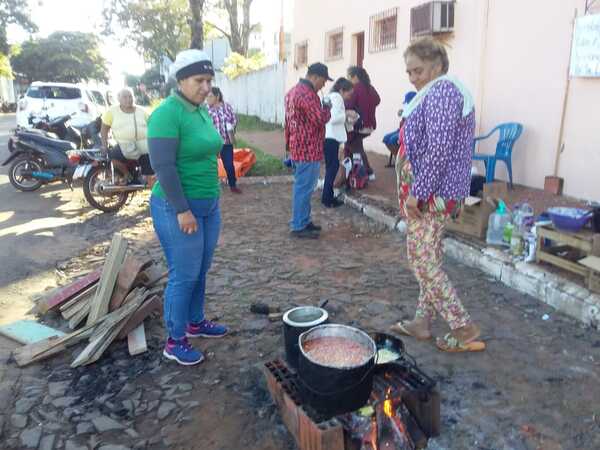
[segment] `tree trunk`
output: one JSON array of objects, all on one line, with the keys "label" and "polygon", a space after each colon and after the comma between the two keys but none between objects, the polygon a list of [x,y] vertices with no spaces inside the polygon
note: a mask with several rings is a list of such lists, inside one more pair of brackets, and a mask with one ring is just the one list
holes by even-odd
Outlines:
[{"label": "tree trunk", "polygon": [[195,49],[203,49],[204,45],[203,18],[203,11],[205,0],[189,0],[189,4],[191,12],[191,18],[189,22],[191,30],[191,39],[190,48]]},{"label": "tree trunk", "polygon": [[238,5],[238,0],[224,0],[223,3],[228,14],[230,30],[230,34],[226,35],[229,40],[232,51],[247,57],[249,42],[249,38],[251,30],[250,19],[250,8],[253,0],[242,0],[242,6],[243,22],[239,24]]}]

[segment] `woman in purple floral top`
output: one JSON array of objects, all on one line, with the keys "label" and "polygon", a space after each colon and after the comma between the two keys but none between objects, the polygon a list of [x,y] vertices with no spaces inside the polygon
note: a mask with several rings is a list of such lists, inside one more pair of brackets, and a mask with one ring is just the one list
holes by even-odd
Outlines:
[{"label": "woman in purple floral top", "polygon": [[217,87],[213,87],[207,97],[208,111],[213,121],[215,127],[221,136],[224,142],[220,155],[224,167],[227,174],[228,182],[231,191],[235,193],[241,193],[241,191],[236,185],[237,182],[235,173],[233,145],[235,144],[235,129],[237,125],[237,118],[230,104],[224,102],[221,90]]},{"label": "woman in purple floral top", "polygon": [[437,347],[445,351],[476,351],[485,349],[485,343],[478,341],[480,330],[472,321],[442,267],[442,239],[447,218],[460,212],[463,201],[469,194],[472,145],[474,136],[475,118],[472,96],[459,80],[446,75],[450,63],[444,46],[431,38],[423,38],[412,43],[404,53],[409,80],[418,91],[417,95],[403,111],[403,125],[400,131],[399,141],[400,147],[396,163],[400,212],[407,219],[407,250],[408,258],[420,286],[420,294],[414,320],[396,323],[393,330],[423,340],[432,339],[431,324],[438,313],[448,324],[452,332],[437,340]]}]

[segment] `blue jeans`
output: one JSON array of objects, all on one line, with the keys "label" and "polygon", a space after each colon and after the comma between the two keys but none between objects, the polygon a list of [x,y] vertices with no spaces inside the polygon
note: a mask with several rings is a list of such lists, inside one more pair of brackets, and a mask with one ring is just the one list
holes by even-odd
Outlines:
[{"label": "blue jeans", "polygon": [[325,165],[326,167],[322,197],[322,203],[326,205],[331,205],[334,200],[334,196],[333,185],[340,165],[339,160],[339,149],[340,143],[333,139],[325,139],[324,147]]},{"label": "blue jeans", "polygon": [[292,218],[290,225],[292,231],[299,231],[305,228],[311,221],[311,197],[316,187],[320,171],[320,162],[307,162],[293,161],[294,169],[294,181],[292,203]]},{"label": "blue jeans", "polygon": [[224,144],[220,152],[220,156],[225,170],[227,175],[228,181],[228,185],[231,187],[235,187],[237,182],[235,173],[234,160],[234,150],[232,144]]},{"label": "blue jeans", "polygon": [[185,234],[180,229],[176,212],[166,200],[153,195],[150,204],[154,227],[166,257],[169,275],[164,297],[164,318],[169,335],[172,339],[180,339],[185,336],[186,328],[189,323],[197,323],[204,320],[204,310],[206,275],[210,267],[219,236],[221,223],[219,199],[188,199],[189,206],[198,223],[198,231],[192,234]]}]

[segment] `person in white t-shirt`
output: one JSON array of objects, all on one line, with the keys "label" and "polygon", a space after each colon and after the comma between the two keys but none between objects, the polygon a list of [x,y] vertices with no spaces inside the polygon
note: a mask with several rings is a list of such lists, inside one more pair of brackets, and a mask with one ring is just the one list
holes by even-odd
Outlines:
[{"label": "person in white t-shirt", "polygon": [[[103,149],[108,152],[113,164],[122,172],[126,179],[129,179],[129,171],[125,163],[129,160],[136,160],[140,165],[142,174],[147,178],[147,183],[151,187],[155,179],[148,154],[147,135],[147,125],[148,115],[146,110],[135,104],[133,92],[130,88],[124,88],[118,92],[118,104],[111,107],[102,116],[101,136]],[[111,132],[118,145],[108,151],[108,139],[109,131]],[[137,184],[141,180],[131,180]]]},{"label": "person in white t-shirt", "polygon": [[336,176],[339,169],[339,146],[347,141],[345,101],[351,98],[353,91],[353,84],[347,79],[343,77],[337,79],[332,88],[328,97],[331,103],[331,117],[326,126],[326,130],[324,147],[325,167],[326,172],[324,182],[322,197],[322,204],[329,208],[341,206],[344,203],[334,197],[333,187]]}]

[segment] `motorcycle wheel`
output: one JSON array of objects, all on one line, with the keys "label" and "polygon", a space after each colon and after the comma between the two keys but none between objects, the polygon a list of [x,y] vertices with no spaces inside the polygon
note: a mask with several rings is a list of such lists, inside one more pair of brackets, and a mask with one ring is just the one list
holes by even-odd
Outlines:
[{"label": "motorcycle wheel", "polygon": [[22,176],[22,171],[27,170],[42,171],[42,166],[37,160],[26,158],[17,158],[12,164],[9,169],[9,181],[16,189],[25,192],[31,192],[39,189],[44,184],[42,181],[29,177]]},{"label": "motorcycle wheel", "polygon": [[[95,208],[107,213],[119,211],[124,206],[128,199],[130,194],[126,192],[117,193],[109,195],[99,193],[98,186],[102,183],[109,181],[111,177],[111,172],[110,167],[97,166],[91,169],[86,176],[83,185],[83,190],[86,200]],[[124,175],[115,167],[115,173],[119,178],[124,179]]]}]

